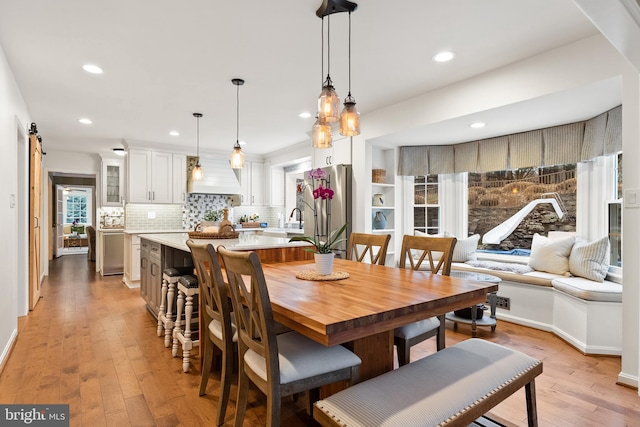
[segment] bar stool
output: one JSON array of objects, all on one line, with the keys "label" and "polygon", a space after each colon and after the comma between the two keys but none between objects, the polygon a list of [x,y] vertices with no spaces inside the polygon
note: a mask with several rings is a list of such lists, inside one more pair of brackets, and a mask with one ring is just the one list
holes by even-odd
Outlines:
[{"label": "bar stool", "polygon": [[[172,354],[175,358],[178,353],[178,348],[181,344],[183,352],[183,371],[188,373],[190,353],[193,348],[199,346],[199,339],[192,339],[192,321],[194,301],[194,296],[199,295],[199,286],[198,279],[191,275],[183,275],[178,280],[177,316],[173,333],[173,339]],[[198,319],[196,315],[193,323],[197,325]],[[184,309],[184,318],[181,317]]]},{"label": "bar stool", "polygon": [[163,277],[161,291],[161,296],[160,305],[158,313],[158,318],[157,335],[160,337],[165,336],[164,344],[166,348],[170,347],[176,317],[173,313],[173,309],[176,299],[176,285],[180,277],[191,272],[194,269],[191,267],[183,267],[179,268],[166,268],[163,272]]}]

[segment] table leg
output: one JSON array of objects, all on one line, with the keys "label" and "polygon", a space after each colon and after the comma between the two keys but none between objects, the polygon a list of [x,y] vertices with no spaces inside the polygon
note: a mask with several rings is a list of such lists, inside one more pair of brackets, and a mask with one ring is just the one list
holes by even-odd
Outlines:
[{"label": "table leg", "polygon": [[471,307],[471,326],[472,336],[474,339],[477,335],[477,329],[476,331],[477,326],[476,322],[477,318],[477,308],[475,305]]}]

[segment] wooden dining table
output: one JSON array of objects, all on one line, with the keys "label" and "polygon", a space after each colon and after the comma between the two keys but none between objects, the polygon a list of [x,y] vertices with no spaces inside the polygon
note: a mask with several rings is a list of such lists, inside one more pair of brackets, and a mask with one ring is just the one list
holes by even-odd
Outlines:
[{"label": "wooden dining table", "polygon": [[305,280],[295,277],[298,273],[314,269],[314,262],[304,261],[263,264],[263,269],[268,288],[275,320],[292,329],[326,346],[342,344],[356,353],[361,358],[360,381],[371,378],[394,369],[393,338],[394,328],[413,322],[485,302],[487,294],[498,290],[497,284],[439,275],[428,272],[375,265],[335,258],[334,271],[348,273],[350,277],[340,280]]}]

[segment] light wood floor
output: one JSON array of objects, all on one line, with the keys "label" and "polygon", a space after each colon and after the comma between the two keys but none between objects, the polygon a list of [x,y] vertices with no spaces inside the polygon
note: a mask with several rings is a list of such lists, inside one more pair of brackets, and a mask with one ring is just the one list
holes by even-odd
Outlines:
[{"label": "light wood floor", "polygon": [[[156,333],[156,324],[145,308],[138,290],[127,289],[119,276],[101,277],[89,271],[95,267],[84,255],[61,257],[50,264],[50,274],[42,286],[42,298],[33,312],[19,320],[19,336],[0,376],[0,403],[43,404],[70,403],[71,426],[213,426],[219,376],[212,374],[206,396],[198,398],[199,376],[199,361],[195,356],[189,373],[182,373],[181,359],[173,357]],[[480,337],[518,349],[544,361],[544,373],[536,380],[538,411],[541,426],[640,426],[640,400],[637,391],[614,384],[620,369],[620,358],[584,356],[551,334],[499,321],[495,334],[485,327],[480,329]],[[489,416],[509,426],[526,426],[524,392],[520,391],[494,409]],[[316,426],[304,411],[303,402],[283,401],[283,426]],[[256,390],[251,397],[245,426],[264,426],[265,398]],[[469,337],[469,328],[461,325],[457,331],[447,330],[447,343],[451,344]],[[413,360],[435,352],[434,339],[412,349]],[[232,387],[232,399],[227,412],[226,425],[233,424],[236,387]]]}]

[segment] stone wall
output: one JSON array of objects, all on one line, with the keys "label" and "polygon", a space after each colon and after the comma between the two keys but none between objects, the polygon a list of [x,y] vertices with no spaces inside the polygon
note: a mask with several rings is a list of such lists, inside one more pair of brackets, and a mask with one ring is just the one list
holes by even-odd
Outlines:
[{"label": "stone wall", "polygon": [[557,193],[567,210],[567,214],[561,219],[557,215],[551,204],[541,204],[528,214],[512,234],[502,241],[500,245],[479,245],[480,248],[508,250],[516,248],[530,248],[532,239],[535,233],[547,235],[549,231],[576,231],[576,197],[575,178],[555,185],[526,185],[518,187],[516,183],[512,183],[500,188],[485,189],[476,187],[469,188],[469,233],[482,235],[503,222],[515,214],[530,201],[539,198],[545,193]]}]

